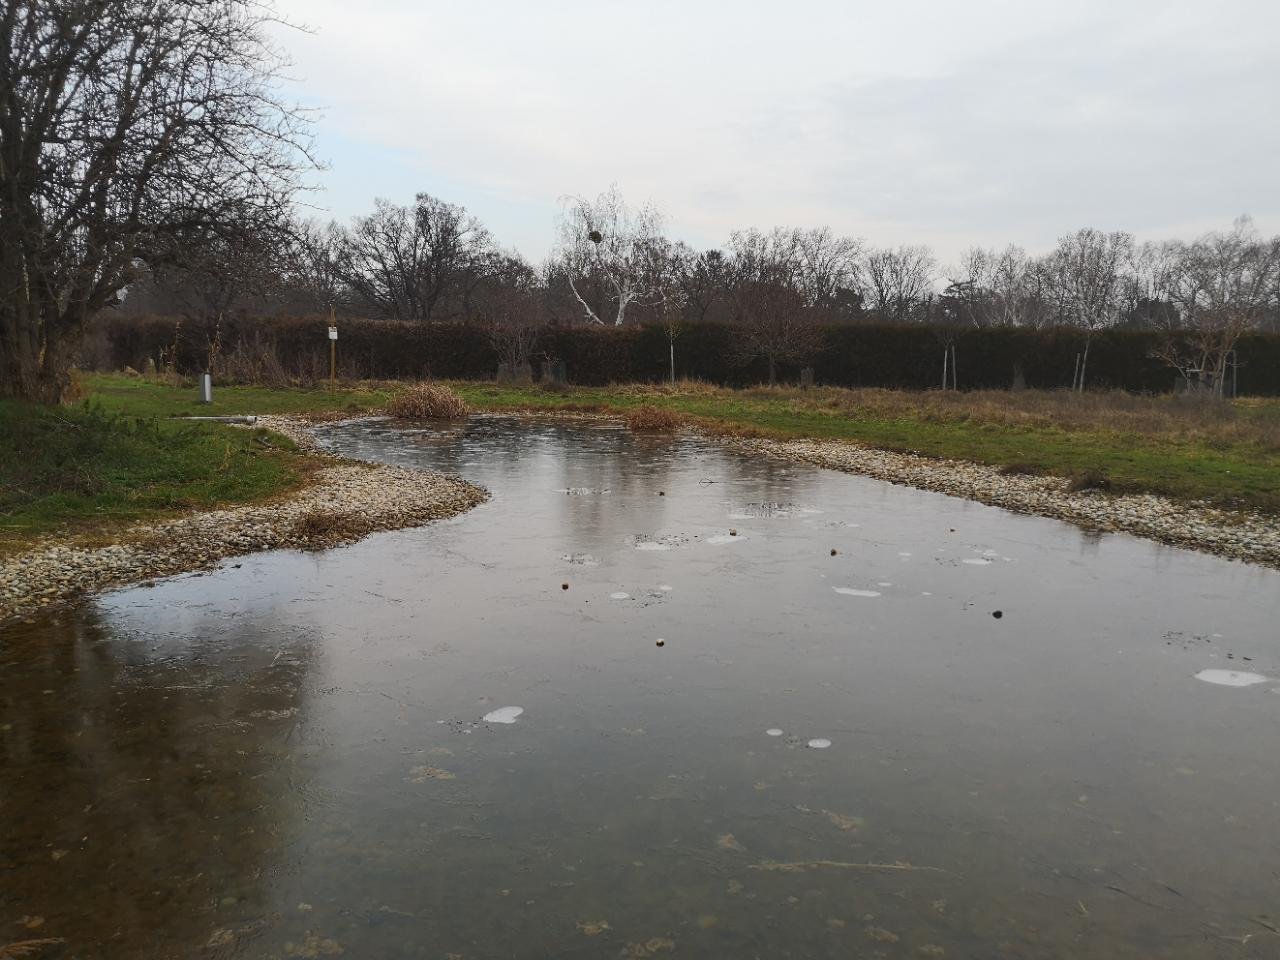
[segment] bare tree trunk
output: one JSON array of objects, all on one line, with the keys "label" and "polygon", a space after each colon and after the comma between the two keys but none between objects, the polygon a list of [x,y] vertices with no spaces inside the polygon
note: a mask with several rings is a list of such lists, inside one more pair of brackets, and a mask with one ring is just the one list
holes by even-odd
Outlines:
[{"label": "bare tree trunk", "polygon": [[670,359],[670,383],[674,386],[676,382],[676,378],[674,354],[674,338],[669,339]]},{"label": "bare tree trunk", "polygon": [[0,396],[17,397],[47,404],[56,404],[65,399],[70,385],[71,358],[79,342],[78,331],[69,330],[60,337],[43,338],[38,306],[30,304],[16,304],[0,308]]},{"label": "bare tree trunk", "polygon": [[944,362],[942,376],[941,388],[944,392],[947,390],[948,376],[948,363],[950,350],[948,348],[944,348]]},{"label": "bare tree trunk", "polygon": [[1081,360],[1079,372],[1079,381],[1078,392],[1084,392],[1085,380],[1089,351],[1091,343],[1091,338],[1086,338],[1085,348]]}]

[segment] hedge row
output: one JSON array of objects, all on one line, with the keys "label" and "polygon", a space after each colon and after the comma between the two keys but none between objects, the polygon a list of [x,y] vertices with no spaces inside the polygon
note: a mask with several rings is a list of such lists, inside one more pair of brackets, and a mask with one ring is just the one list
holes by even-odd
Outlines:
[{"label": "hedge row", "polygon": [[[105,324],[111,366],[142,369],[149,358],[160,363],[173,356],[182,373],[205,369],[215,337],[223,356],[264,356],[290,377],[326,377],[328,369],[327,319],[302,317],[233,319],[218,325],[164,317],[114,318]],[[350,319],[342,321],[338,346],[340,376],[393,379],[426,377],[481,379],[494,377],[499,359],[484,329],[466,323],[417,325]],[[916,326],[843,326],[825,330],[825,345],[809,359],[819,384],[921,389],[941,384],[944,335],[939,329]],[[1028,387],[1052,388],[1069,386],[1084,340],[1077,331],[993,328],[960,332],[955,342],[959,386],[963,389],[1011,387],[1018,369]],[[537,357],[564,360],[570,381],[585,385],[660,381],[669,375],[669,346],[663,329],[647,326],[627,328],[550,327],[541,335]],[[1174,371],[1152,356],[1159,335],[1148,331],[1115,330],[1096,335],[1089,350],[1088,385],[1156,393],[1174,388]],[[677,375],[733,386],[756,384],[768,379],[764,361],[742,359],[737,332],[730,325],[707,323],[687,327],[675,343]],[[1280,396],[1280,334],[1254,334],[1241,339],[1238,349],[1240,394]],[[798,380],[800,363],[780,367],[783,380]]]}]

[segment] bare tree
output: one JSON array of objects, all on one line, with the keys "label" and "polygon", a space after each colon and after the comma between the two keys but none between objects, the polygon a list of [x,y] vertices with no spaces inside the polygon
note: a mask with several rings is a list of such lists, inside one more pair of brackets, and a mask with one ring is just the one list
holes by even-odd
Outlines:
[{"label": "bare tree", "polygon": [[932,252],[927,246],[902,245],[896,248],[871,249],[863,255],[861,268],[863,281],[871,308],[879,321],[900,323],[915,322],[922,319],[922,306],[926,303],[932,289],[938,266]]},{"label": "bare tree", "polygon": [[292,245],[288,230],[276,227],[263,231],[229,226],[221,231],[209,231],[203,242],[186,245],[180,253],[151,267],[137,265],[138,274],[124,293],[124,304],[130,311],[177,314],[194,321],[208,320],[230,314],[268,311],[285,303],[289,295],[287,277]]},{"label": "bare tree", "polygon": [[1165,292],[1178,311],[1177,323],[1169,329],[1157,354],[1189,380],[1210,383],[1215,394],[1222,397],[1228,360],[1242,334],[1263,324],[1280,282],[1280,237],[1268,241],[1259,236],[1249,217],[1239,217],[1230,231],[1209,233],[1189,245],[1174,244],[1169,247],[1169,259],[1161,276]]},{"label": "bare tree", "polygon": [[780,362],[805,359],[817,349],[822,339],[818,311],[809,302],[802,287],[799,231],[777,228],[767,234],[754,230],[734,232],[730,241],[734,270],[733,295],[739,322],[742,326],[742,352],[749,357],[763,357],[768,364],[770,386],[777,382],[777,367]]},{"label": "bare tree", "polygon": [[[651,203],[634,209],[627,205],[615,183],[593,201],[578,197],[564,197],[564,209],[560,222],[559,258],[571,292],[590,323],[604,325],[609,314],[613,326],[623,326],[629,306],[652,297],[651,279],[655,245],[661,242],[664,219]],[[584,295],[582,286],[594,276],[608,290],[606,303],[613,309],[607,312],[605,303],[592,304]]]},{"label": "bare tree", "polygon": [[650,283],[655,295],[655,307],[657,319],[668,339],[669,353],[669,379],[672,384],[676,383],[675,344],[683,330],[688,303],[688,290],[698,288],[698,283],[690,278],[702,267],[700,255],[683,243],[669,244],[655,244]]},{"label": "bare tree", "polygon": [[292,297],[301,309],[311,312],[335,311],[349,298],[349,291],[343,279],[340,266],[341,244],[341,229],[336,222],[321,224],[311,221],[303,221],[295,225],[294,236],[286,263],[288,269],[287,280]]},{"label": "bare tree", "polygon": [[687,316],[695,322],[703,322],[709,319],[717,305],[727,302],[732,281],[732,265],[722,250],[708,250],[697,253],[678,242],[676,248],[681,260],[679,279],[681,293]]},{"label": "bare tree", "polygon": [[1024,249],[1014,244],[1000,250],[972,247],[963,252],[956,267],[951,270],[950,291],[962,308],[966,322],[973,327],[1004,326],[1041,326],[1047,318],[1036,272]]},{"label": "bare tree", "polygon": [[271,9],[250,0],[11,0],[0,11],[0,392],[54,403],[65,394],[74,353],[93,317],[137,276],[141,265],[160,266],[215,235],[231,240],[237,230],[263,231],[287,222],[287,207],[308,161],[305,122],[273,93],[281,60],[265,39]]},{"label": "bare tree", "polygon": [[545,305],[540,295],[538,273],[516,254],[498,254],[486,272],[484,281],[476,292],[476,314],[487,330],[490,340],[502,363],[515,369],[530,363],[546,323]]},{"label": "bare tree", "polygon": [[479,221],[462,208],[420,192],[411,208],[378,199],[372,214],[355,218],[350,229],[341,233],[337,271],[352,291],[376,311],[395,320],[426,321],[464,314],[494,246],[489,235]]},{"label": "bare tree", "polygon": [[1091,341],[1099,331],[1115,325],[1123,310],[1125,299],[1125,268],[1133,258],[1133,238],[1126,232],[1105,233],[1087,228],[1060,238],[1057,248],[1040,262],[1045,291],[1061,320],[1078,328],[1084,336],[1084,347],[1073,381],[1073,389],[1084,391]]},{"label": "bare tree", "polygon": [[828,320],[835,320],[844,306],[861,298],[859,260],[863,252],[863,244],[858,238],[835,236],[828,227],[796,231],[794,237],[796,251],[799,284],[809,306],[818,311]]}]

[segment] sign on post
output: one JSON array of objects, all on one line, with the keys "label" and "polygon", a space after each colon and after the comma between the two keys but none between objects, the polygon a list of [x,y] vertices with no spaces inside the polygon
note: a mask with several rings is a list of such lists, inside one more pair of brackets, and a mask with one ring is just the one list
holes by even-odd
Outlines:
[{"label": "sign on post", "polygon": [[329,326],[328,331],[328,336],[330,340],[335,341],[338,339],[338,330],[336,326]]}]

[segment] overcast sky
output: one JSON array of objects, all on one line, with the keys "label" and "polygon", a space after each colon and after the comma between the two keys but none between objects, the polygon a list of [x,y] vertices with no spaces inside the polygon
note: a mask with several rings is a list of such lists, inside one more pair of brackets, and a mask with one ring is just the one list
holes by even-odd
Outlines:
[{"label": "overcast sky", "polygon": [[312,33],[282,32],[279,40],[293,60],[291,95],[323,111],[316,130],[319,155],[331,164],[311,202],[340,220],[369,209],[376,195],[407,203],[421,190],[470,208],[502,242],[537,260],[550,251],[560,196],[597,193],[616,181],[629,200],[653,199],[667,215],[670,234],[700,246],[720,246],[735,227],[824,226],[879,244],[930,243],[946,262],[967,245],[1018,242],[1037,252],[1080,226],[1130,230],[1141,238],[1196,234],[1248,212],[1267,233],[1280,232],[1280,0],[964,0],[790,0],[783,2],[471,0],[278,0],[283,14]]}]

